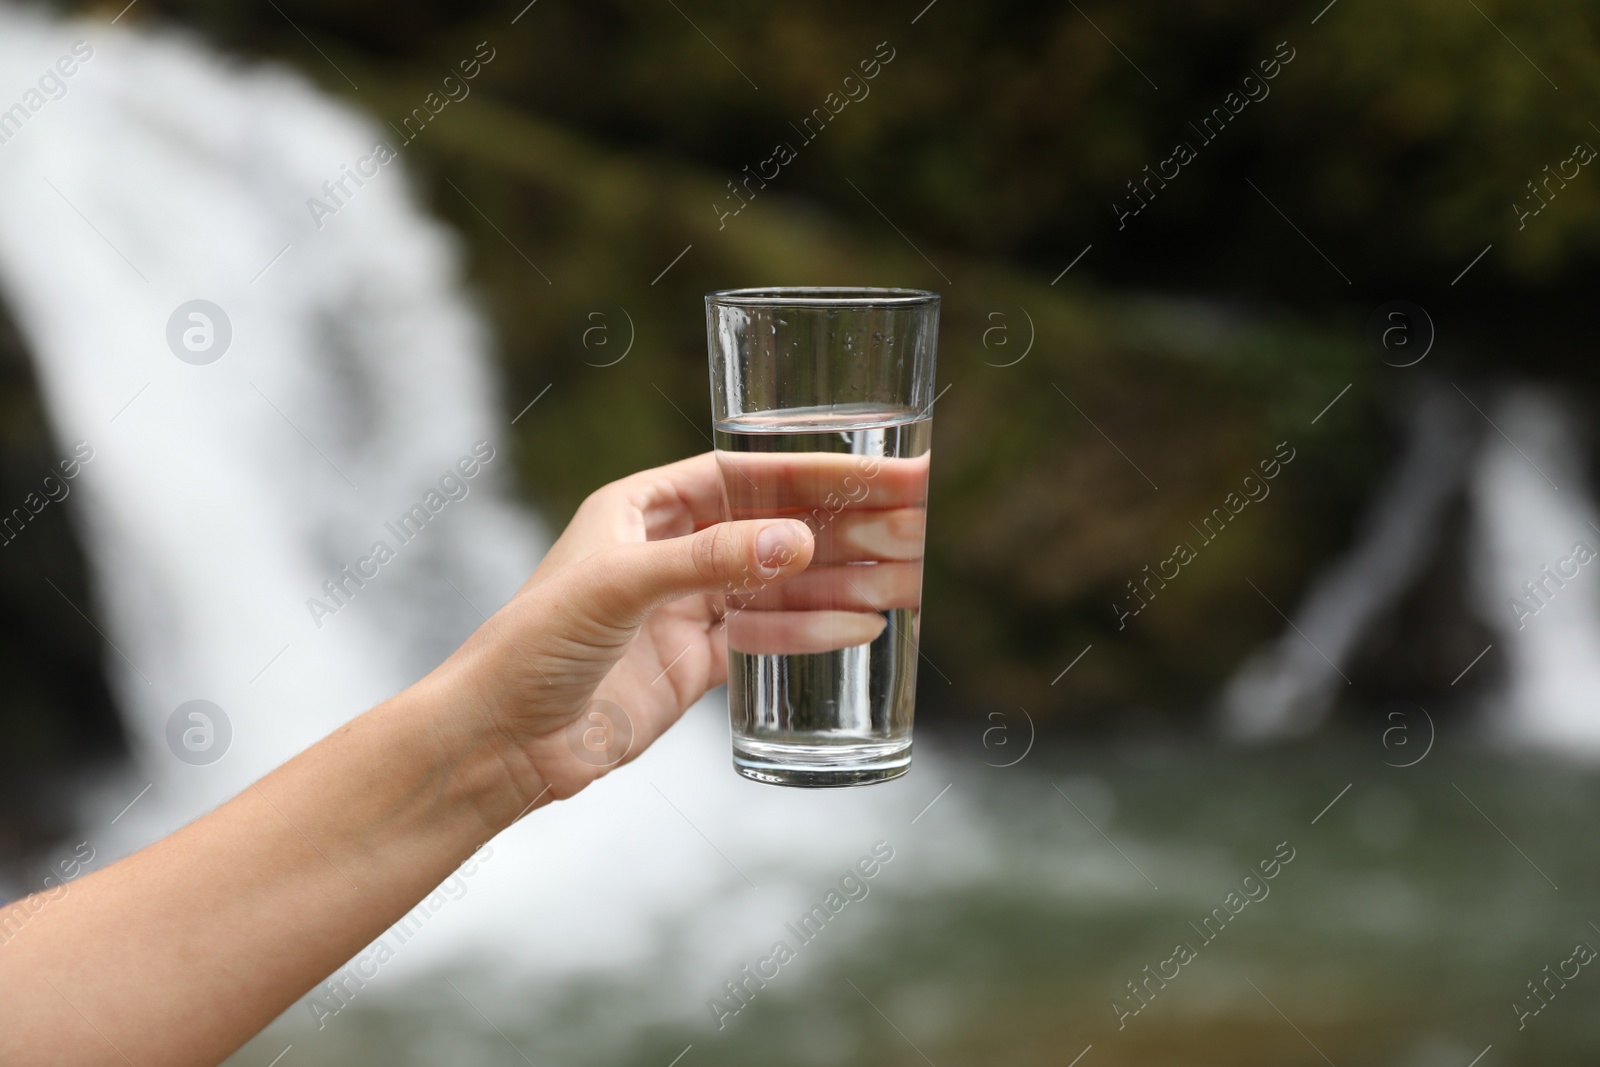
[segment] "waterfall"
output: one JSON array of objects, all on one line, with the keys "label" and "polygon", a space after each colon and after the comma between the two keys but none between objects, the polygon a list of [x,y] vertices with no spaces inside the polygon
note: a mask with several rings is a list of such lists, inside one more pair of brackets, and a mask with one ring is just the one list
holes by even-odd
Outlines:
[{"label": "waterfall", "polygon": [[1478,673],[1461,689],[1457,707],[1479,711],[1489,736],[1581,756],[1600,752],[1600,564],[1600,517],[1587,484],[1579,419],[1549,388],[1522,384],[1476,403],[1458,388],[1435,388],[1412,415],[1406,447],[1390,478],[1378,490],[1352,550],[1313,582],[1285,633],[1246,662],[1223,693],[1224,727],[1237,738],[1259,739],[1307,732],[1323,723],[1344,683],[1343,675],[1360,632],[1392,608],[1420,574],[1438,536],[1444,506],[1464,493],[1470,516],[1468,573],[1460,575],[1471,610],[1495,637],[1478,660],[1461,665]]},{"label": "waterfall", "polygon": [[[239,65],[188,37],[90,21],[65,22],[0,4],[0,68],[33,85],[81,40],[71,76],[54,80],[0,146],[0,288],[31,351],[62,456],[81,440],[93,451],[68,501],[89,558],[93,602],[77,605],[106,636],[106,667],[135,751],[133,768],[85,800],[82,832],[103,859],[127,852],[199,815],[356,714],[417,678],[510,597],[536,563],[547,535],[510,497],[509,415],[531,398],[498,396],[486,329],[462,291],[461,243],[420,210],[402,150],[317,224],[305,203],[391,135],[381,125],[280,67]],[[503,971],[619,967],[667,955],[687,978],[663,992],[678,1011],[719,990],[731,959],[770,947],[772,933],[880,838],[907,845],[913,817],[951,780],[936,755],[920,751],[912,775],[888,785],[820,794],[745,783],[731,772],[725,705],[708,698],[635,765],[504,833],[459,900],[450,900],[394,962],[400,972],[467,961]],[[208,764],[180,759],[170,744],[169,718],[192,699],[222,708],[233,734],[224,756]],[[388,529],[482,440],[495,450],[462,499],[448,503],[403,547]],[[331,614],[313,613],[307,603],[381,539],[397,554]],[[964,804],[959,788],[921,821],[947,844],[962,840]],[[985,847],[972,829],[961,877],[977,872]]]},{"label": "waterfall", "polygon": [[1570,407],[1545,388],[1523,386],[1509,390],[1488,412],[1498,430],[1489,434],[1470,486],[1475,521],[1473,572],[1477,611],[1497,634],[1494,644],[1504,659],[1507,682],[1491,721],[1495,733],[1512,740],[1588,754],[1600,752],[1600,562],[1600,518],[1587,487],[1579,420]]},{"label": "waterfall", "polygon": [[1422,569],[1439,534],[1443,511],[1465,475],[1472,437],[1459,397],[1450,388],[1427,387],[1411,410],[1403,452],[1393,471],[1378,489],[1348,554],[1313,581],[1301,604],[1292,612],[1293,624],[1278,639],[1249,658],[1222,694],[1223,726],[1233,737],[1256,739],[1306,733],[1323,724],[1346,680],[1343,672],[1363,630],[1394,605]]},{"label": "waterfall", "polygon": [[[480,323],[461,295],[459,243],[420,214],[405,174],[391,163],[318,229],[304,203],[384,136],[377,127],[281,69],[242,70],[182,39],[142,35],[93,21],[62,24],[6,8],[0,16],[0,67],[31,82],[70,55],[77,70],[0,145],[0,284],[35,359],[47,410],[64,451],[80,440],[94,453],[75,485],[97,604],[79,605],[107,633],[110,679],[144,768],[170,764],[165,721],[180,703],[203,698],[224,710],[235,739],[223,760],[182,776],[180,809],[211,806],[343,720],[413,680],[481,619],[465,600],[486,610],[506,600],[536,560],[541,533],[499,490],[511,464]],[[384,530],[482,439],[499,455],[414,543],[402,547]],[[382,538],[399,554],[334,616],[313,619],[307,600]],[[186,363],[182,332],[205,325],[213,332],[214,362]],[[129,829],[169,824],[159,795],[128,813]],[[203,321],[180,314],[173,346],[173,314],[194,299],[212,303]]]}]

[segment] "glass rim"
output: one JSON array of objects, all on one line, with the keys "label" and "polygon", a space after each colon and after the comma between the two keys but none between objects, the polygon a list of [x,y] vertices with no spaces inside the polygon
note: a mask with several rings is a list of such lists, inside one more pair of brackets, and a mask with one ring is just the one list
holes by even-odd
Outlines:
[{"label": "glass rim", "polygon": [[707,305],[765,308],[908,308],[937,306],[941,299],[940,294],[929,290],[902,288],[816,286],[775,286],[720,290],[706,294]]}]

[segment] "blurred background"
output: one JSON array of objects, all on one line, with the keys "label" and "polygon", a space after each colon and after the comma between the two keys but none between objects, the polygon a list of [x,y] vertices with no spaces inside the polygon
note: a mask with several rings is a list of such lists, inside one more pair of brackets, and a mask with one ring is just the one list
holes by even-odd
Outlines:
[{"label": "blurred background", "polygon": [[[896,784],[823,796],[742,782],[727,769],[725,708],[715,693],[636,766],[508,833],[377,977],[308,997],[231,1063],[1081,1063],[1490,1065],[1589,1061],[1600,1033],[1590,976],[1549,980],[1600,927],[1590,829],[1600,790],[1600,530],[1590,480],[1600,209],[1595,12],[1574,2],[1000,4],[421,4],[137,2],[0,7],[0,667],[0,895],[20,897],[75,848],[99,865],[181,824],[432,666],[508,597],[586,493],[610,479],[710,447],[702,295],[713,288],[784,284],[915,286],[944,294],[915,769]],[[866,897],[721,1026],[712,1001],[878,840],[896,851]],[[480,440],[495,450],[472,489],[331,618],[305,606]],[[1295,858],[1212,944],[1197,926],[1284,843]],[[1134,988],[1182,942],[1199,951],[1177,979]],[[180,742],[196,706],[207,716],[203,752]]]}]

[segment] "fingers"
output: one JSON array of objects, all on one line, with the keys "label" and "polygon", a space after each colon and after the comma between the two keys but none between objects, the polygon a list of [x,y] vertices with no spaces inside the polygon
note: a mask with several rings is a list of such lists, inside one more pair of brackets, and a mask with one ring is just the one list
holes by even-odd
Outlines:
[{"label": "fingers", "polygon": [[807,654],[831,651],[868,644],[879,636],[887,626],[887,619],[881,614],[852,611],[819,610],[815,611],[767,611],[745,612],[731,615],[726,619],[727,647],[731,650],[749,654]]},{"label": "fingers", "polygon": [[838,501],[837,507],[889,508],[924,505],[931,452],[914,458],[886,458],[837,453],[722,453],[716,454],[733,517],[746,517],[740,512],[761,514],[798,513],[828,507],[831,496]]},{"label": "fingers", "polygon": [[[801,518],[820,531],[856,511],[920,511],[925,503],[929,454],[912,459],[883,458],[827,453],[707,453],[631,475],[591,493],[547,556],[547,573],[562,569],[609,545],[681,537],[729,518],[736,520],[781,517]],[[850,545],[826,555],[831,560],[908,559],[920,554],[920,531],[916,532],[918,552],[910,552],[910,525],[878,531],[880,542]],[[852,522],[840,528],[840,536],[854,532]],[[862,537],[871,537],[874,531],[863,527]]]},{"label": "fingers", "polygon": [[830,521],[815,530],[816,550],[813,560],[818,563],[845,563],[879,561],[920,561],[924,553],[925,510],[919,507],[877,511],[863,510],[847,510],[831,517]]},{"label": "fingers", "polygon": [[[708,453],[634,474],[599,488],[587,497],[542,562],[540,570],[552,574],[610,545],[683,536],[713,524],[721,519],[721,494],[714,454]],[[542,576],[536,574],[532,585]]]},{"label": "fingers", "polygon": [[[825,453],[709,453],[630,476],[603,488],[588,498],[551,554],[563,567],[579,563],[589,588],[569,599],[601,622],[623,628],[635,625],[657,605],[696,593],[728,593],[727,644],[738,651],[798,654],[850,647],[874,640],[886,625],[880,611],[916,608],[920,600],[928,456],[900,459]],[[772,544],[757,545],[764,531],[783,536]],[[726,507],[735,521],[717,523]]]},{"label": "fingers", "polygon": [[647,539],[655,539],[686,534],[723,520],[721,494],[715,453],[705,453],[633,475],[610,487],[643,517]]},{"label": "fingers", "polygon": [[809,515],[800,516],[811,526],[816,542],[815,563],[847,563],[877,561],[918,561],[923,557],[926,510],[921,507],[882,510],[848,509],[817,519]]},{"label": "fingers", "polygon": [[839,566],[817,566],[784,581],[760,584],[742,595],[728,595],[727,643],[730,650],[753,654],[806,654],[832,651],[869,643],[882,633],[888,621],[880,612],[895,609],[915,609],[920,605],[921,565],[919,561]]},{"label": "fingers", "polygon": [[804,570],[811,560],[814,547],[813,537],[804,523],[788,518],[721,523],[693,534],[652,541],[614,545],[588,557],[573,573],[579,585],[568,602],[589,612],[597,622],[620,628],[635,626],[658,605],[697,593],[714,593],[780,580]]},{"label": "fingers", "polygon": [[730,612],[745,611],[769,612],[803,610],[838,610],[876,612],[899,608],[914,609],[919,606],[922,574],[920,561],[884,563],[859,566],[820,566],[814,556],[812,565],[804,572],[784,581],[760,584],[752,589],[728,596],[727,605]]}]

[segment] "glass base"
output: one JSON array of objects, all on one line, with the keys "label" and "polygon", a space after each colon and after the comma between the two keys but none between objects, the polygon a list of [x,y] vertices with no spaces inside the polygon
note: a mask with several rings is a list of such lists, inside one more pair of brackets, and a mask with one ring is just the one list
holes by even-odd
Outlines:
[{"label": "glass base", "polygon": [[908,771],[911,761],[912,742],[910,738],[888,741],[868,741],[845,744],[821,744],[792,741],[759,740],[735,736],[733,740],[733,765],[738,774],[754,781],[783,786],[817,788],[866,785],[898,778]]}]

